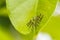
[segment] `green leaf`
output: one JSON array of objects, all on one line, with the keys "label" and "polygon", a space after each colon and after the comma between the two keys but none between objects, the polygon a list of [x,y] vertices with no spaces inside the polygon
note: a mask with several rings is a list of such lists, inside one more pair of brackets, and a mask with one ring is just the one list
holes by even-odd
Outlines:
[{"label": "green leaf", "polygon": [[59,33],[60,29],[60,15],[58,16],[52,16],[48,23],[47,24],[44,29],[41,30],[41,32],[45,32],[50,34],[53,39],[54,40],[55,39],[56,40],[60,40],[60,31]]},{"label": "green leaf", "polygon": [[6,0],[7,7],[10,12],[9,17],[15,29],[22,34],[27,35],[25,34],[33,33],[37,33],[41,28],[48,20],[51,15],[55,9],[55,8],[57,1],[58,0]]}]

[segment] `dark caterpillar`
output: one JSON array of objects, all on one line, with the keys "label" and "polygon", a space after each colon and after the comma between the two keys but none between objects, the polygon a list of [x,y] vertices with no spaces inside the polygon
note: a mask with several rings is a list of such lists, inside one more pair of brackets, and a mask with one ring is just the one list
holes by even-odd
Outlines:
[{"label": "dark caterpillar", "polygon": [[43,17],[43,15],[41,14],[39,15],[38,15],[32,19],[27,23],[27,26],[32,27],[40,26],[39,25]]}]

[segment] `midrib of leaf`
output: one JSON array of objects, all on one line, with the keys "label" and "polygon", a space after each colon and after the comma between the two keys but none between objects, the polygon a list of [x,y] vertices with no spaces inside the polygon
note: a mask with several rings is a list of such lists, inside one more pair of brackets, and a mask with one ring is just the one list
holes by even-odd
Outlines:
[{"label": "midrib of leaf", "polygon": [[35,8],[35,12],[36,14],[37,10],[39,0],[37,0],[35,6],[36,4]]},{"label": "midrib of leaf", "polygon": [[[38,6],[38,4],[39,0],[36,0],[35,8],[34,13],[36,14]],[[33,30],[34,28],[34,34],[36,30],[36,29],[34,26]]]}]

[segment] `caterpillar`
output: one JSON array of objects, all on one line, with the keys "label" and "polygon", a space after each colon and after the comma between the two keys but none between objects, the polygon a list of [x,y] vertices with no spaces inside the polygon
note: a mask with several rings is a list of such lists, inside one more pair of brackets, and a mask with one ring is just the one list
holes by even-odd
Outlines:
[{"label": "caterpillar", "polygon": [[32,18],[27,24],[27,26],[31,27],[35,27],[39,26],[40,23],[43,17],[43,15],[41,13],[40,15],[36,15],[38,16]]}]

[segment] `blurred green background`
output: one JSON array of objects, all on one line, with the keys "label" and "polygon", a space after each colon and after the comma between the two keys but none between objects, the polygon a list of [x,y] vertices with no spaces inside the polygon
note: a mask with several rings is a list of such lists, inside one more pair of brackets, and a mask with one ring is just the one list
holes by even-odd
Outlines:
[{"label": "blurred green background", "polygon": [[58,16],[52,16],[52,17],[47,24],[44,29],[41,30],[41,32],[45,32],[49,34],[50,34],[53,39],[54,40],[60,40],[60,15]]}]

